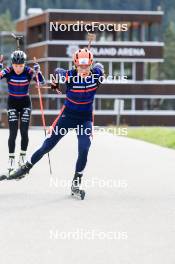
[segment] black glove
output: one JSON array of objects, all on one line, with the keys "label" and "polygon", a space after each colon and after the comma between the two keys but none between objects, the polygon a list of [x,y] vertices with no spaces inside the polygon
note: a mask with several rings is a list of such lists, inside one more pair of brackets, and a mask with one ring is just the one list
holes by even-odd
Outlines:
[{"label": "black glove", "polygon": [[59,89],[59,83],[52,82],[51,84],[51,88],[52,90],[56,90]]}]

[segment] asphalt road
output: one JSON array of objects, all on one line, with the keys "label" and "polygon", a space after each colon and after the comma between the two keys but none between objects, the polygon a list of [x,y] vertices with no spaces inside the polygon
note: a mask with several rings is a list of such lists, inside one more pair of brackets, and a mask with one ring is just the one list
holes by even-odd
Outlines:
[{"label": "asphalt road", "polygon": [[[0,183],[0,264],[54,264],[58,263],[87,264],[91,263],[98,264],[175,264],[175,151],[124,137],[120,137],[105,133],[95,136],[89,155],[88,163],[84,177],[84,185],[87,195],[84,201],[73,199],[70,195],[70,183],[72,179],[77,155],[77,140],[75,134],[70,132],[51,153],[53,176],[49,175],[47,156],[42,159],[23,180],[10,182],[5,181]],[[0,130],[0,165],[1,171],[5,170],[8,158],[7,140],[8,130]],[[29,153],[33,152],[43,141],[43,131],[33,129],[30,133],[30,144]]]}]

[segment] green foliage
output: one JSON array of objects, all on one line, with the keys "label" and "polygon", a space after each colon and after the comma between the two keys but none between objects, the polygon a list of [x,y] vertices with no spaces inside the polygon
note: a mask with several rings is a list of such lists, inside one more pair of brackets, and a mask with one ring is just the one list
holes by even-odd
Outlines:
[{"label": "green foliage", "polygon": [[11,16],[9,11],[8,9],[5,13],[0,16],[0,31],[13,31],[15,29],[15,25],[11,18]]},{"label": "green foliage", "polygon": [[141,127],[139,128],[128,128],[128,137],[145,141],[151,143],[156,144],[161,146],[175,149],[175,132],[173,128],[155,127]]},{"label": "green foliage", "polygon": [[134,139],[140,140],[154,144],[159,145],[163,147],[175,149],[175,130],[174,128],[158,127],[143,127],[145,126],[135,128],[133,127],[120,126],[120,128],[116,128],[115,126],[109,126],[111,127],[106,127],[108,128],[107,131],[115,135],[117,130],[117,135],[119,135],[119,131],[123,128],[127,129],[127,137]]},{"label": "green foliage", "polygon": [[[85,0],[87,1],[79,0],[74,1],[68,0],[63,0],[65,1],[57,0],[26,0],[27,6],[27,8],[33,7],[37,8],[38,7],[44,9],[51,8],[55,8],[60,9],[58,8],[71,9],[91,9],[118,10],[150,10],[156,6],[157,6],[157,1],[158,3],[162,0],[107,0],[95,0],[97,1],[91,0]],[[7,8],[8,7],[12,16],[12,18],[17,19],[19,16],[19,10],[20,0],[0,0],[0,14],[4,13],[4,12]],[[151,3],[154,2],[154,5]],[[171,1],[173,0],[168,0]]]},{"label": "green foliage", "polygon": [[164,62],[161,66],[161,79],[175,79],[175,24],[174,22],[170,22],[164,34],[165,47],[164,50]]}]

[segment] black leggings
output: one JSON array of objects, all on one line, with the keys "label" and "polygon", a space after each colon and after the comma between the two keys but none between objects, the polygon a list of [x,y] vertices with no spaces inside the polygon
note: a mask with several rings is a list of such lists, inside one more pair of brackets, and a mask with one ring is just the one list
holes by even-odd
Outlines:
[{"label": "black leggings", "polygon": [[18,126],[20,128],[21,140],[21,150],[26,152],[28,145],[29,140],[28,136],[28,132],[30,120],[31,112],[31,101],[29,96],[27,96],[22,99],[17,99],[9,96],[8,101],[8,113],[9,133],[9,138],[8,143],[9,149],[9,153],[14,153],[15,151],[15,144],[18,130]]}]

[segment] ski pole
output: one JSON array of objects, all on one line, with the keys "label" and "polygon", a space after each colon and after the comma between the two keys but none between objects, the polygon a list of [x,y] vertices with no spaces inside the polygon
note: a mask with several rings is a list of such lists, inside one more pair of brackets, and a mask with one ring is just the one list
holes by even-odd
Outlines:
[{"label": "ski pole", "polygon": [[[51,86],[42,86],[42,90],[43,88],[46,89],[51,89]],[[58,95],[59,93],[59,95],[63,93],[59,90],[57,88],[56,91]]]},{"label": "ski pole", "polygon": [[[38,76],[38,73],[36,73],[36,79],[38,92],[40,105],[41,114],[42,118],[42,122],[44,130],[45,138],[46,136],[46,125],[44,111],[42,97],[40,88],[40,84]],[[52,173],[51,162],[49,152],[48,153],[48,157],[50,172],[51,175]],[[35,57],[34,56],[34,60],[35,64],[37,62]]]},{"label": "ski pole", "polygon": [[20,42],[23,38],[23,36],[21,35],[16,35],[13,33],[11,34],[14,39],[16,40],[17,48],[19,51],[20,49]]},{"label": "ski pole", "polygon": [[89,42],[88,45],[88,50],[90,50],[91,45],[92,41],[95,41],[96,37],[96,35],[88,32],[88,34],[87,38]]},{"label": "ski pole", "polygon": [[[93,34],[88,32],[88,34],[87,38],[89,42],[88,45],[88,50],[90,50],[92,41],[95,41],[96,37],[96,34]],[[92,127],[94,127],[94,112],[92,112]],[[93,139],[93,131],[91,135],[92,137]]]},{"label": "ski pole", "polygon": [[0,58],[0,63],[3,63],[4,57],[1,53]]}]

